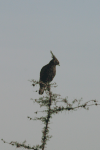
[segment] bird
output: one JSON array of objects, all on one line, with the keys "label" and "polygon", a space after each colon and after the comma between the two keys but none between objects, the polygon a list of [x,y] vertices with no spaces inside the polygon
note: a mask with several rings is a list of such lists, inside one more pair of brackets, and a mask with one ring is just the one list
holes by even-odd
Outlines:
[{"label": "bird", "polygon": [[43,66],[40,72],[40,78],[39,82],[40,86],[39,93],[41,96],[44,92],[44,88],[45,90],[46,85],[49,85],[47,87],[48,91],[50,91],[50,87],[49,83],[52,81],[56,74],[56,65],[59,65],[60,66],[59,62],[55,56],[52,52],[51,50],[50,52],[52,56],[52,59],[47,65]]}]

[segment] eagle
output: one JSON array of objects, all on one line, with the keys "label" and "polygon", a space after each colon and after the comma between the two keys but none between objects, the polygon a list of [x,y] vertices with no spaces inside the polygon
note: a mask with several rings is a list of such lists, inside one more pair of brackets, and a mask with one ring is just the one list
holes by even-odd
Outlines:
[{"label": "eagle", "polygon": [[39,93],[41,96],[44,92],[45,87],[47,86],[48,91],[50,91],[50,87],[49,83],[52,81],[56,74],[56,65],[59,65],[60,67],[59,62],[55,56],[52,52],[53,51],[50,51],[52,56],[52,59],[47,65],[43,66],[40,72],[40,78],[39,82],[40,86]]}]

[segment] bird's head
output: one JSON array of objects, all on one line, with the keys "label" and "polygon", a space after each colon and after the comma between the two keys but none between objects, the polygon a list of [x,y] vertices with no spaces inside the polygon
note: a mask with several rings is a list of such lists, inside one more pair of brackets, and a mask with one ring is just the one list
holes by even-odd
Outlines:
[{"label": "bird's head", "polygon": [[55,65],[59,65],[60,67],[59,61],[58,60],[52,52],[51,50],[50,52],[51,54],[53,59],[49,62],[51,62]]}]

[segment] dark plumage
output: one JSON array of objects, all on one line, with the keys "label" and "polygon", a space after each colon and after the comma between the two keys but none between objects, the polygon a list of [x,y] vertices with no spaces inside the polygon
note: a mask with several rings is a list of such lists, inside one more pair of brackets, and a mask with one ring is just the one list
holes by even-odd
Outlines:
[{"label": "dark plumage", "polygon": [[[43,83],[40,83],[40,89],[39,89],[39,94],[43,94],[45,87],[47,86],[45,84],[47,84],[50,83],[53,79],[55,77],[56,74],[56,65],[59,65],[59,62],[57,59],[53,54],[51,50],[52,57],[53,59],[48,64],[42,67],[41,71],[40,71],[40,82],[42,81]],[[50,86],[48,85],[47,89],[48,89],[48,92],[50,90]],[[45,83],[44,85],[43,83]]]}]

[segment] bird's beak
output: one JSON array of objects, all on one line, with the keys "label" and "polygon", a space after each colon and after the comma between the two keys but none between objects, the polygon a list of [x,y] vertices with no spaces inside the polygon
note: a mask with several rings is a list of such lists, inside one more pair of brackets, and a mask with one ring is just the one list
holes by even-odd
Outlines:
[{"label": "bird's beak", "polygon": [[60,64],[57,65],[60,66]]}]

